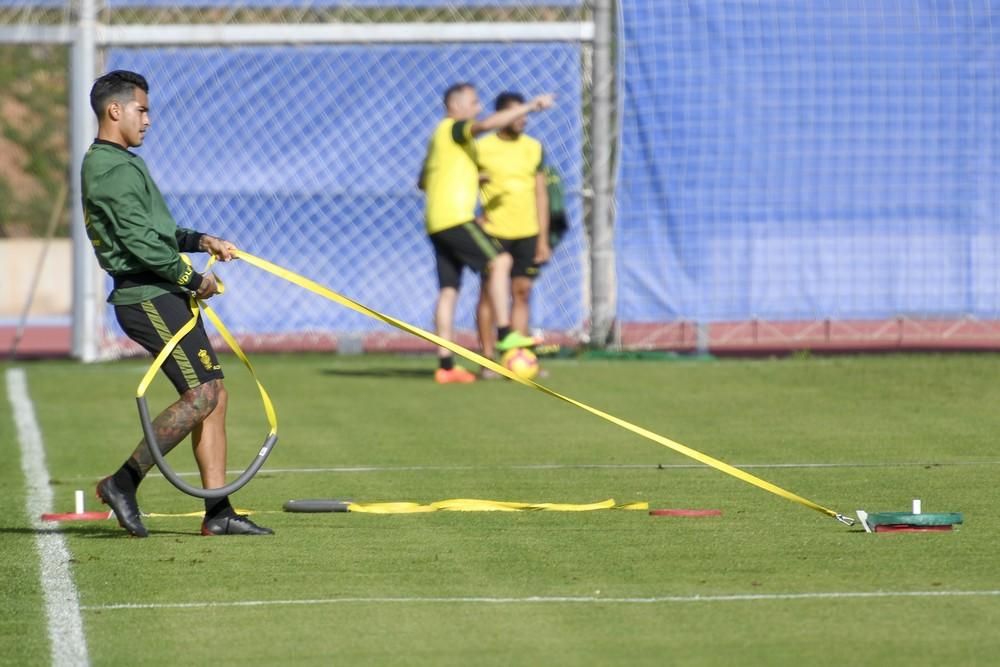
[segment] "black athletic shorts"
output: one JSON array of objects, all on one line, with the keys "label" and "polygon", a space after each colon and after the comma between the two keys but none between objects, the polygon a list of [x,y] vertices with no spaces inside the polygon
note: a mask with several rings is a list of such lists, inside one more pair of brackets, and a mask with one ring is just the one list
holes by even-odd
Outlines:
[{"label": "black athletic shorts", "polygon": [[462,266],[467,266],[477,273],[482,274],[491,260],[503,251],[500,242],[495,238],[489,235],[475,222],[469,222],[450,228],[429,235],[435,251],[439,287],[460,288]]},{"label": "black athletic shorts", "polygon": [[517,239],[500,239],[501,246],[504,250],[512,255],[513,263],[510,277],[526,277],[534,279],[539,275],[541,267],[533,261],[537,247],[538,235]]},{"label": "black athletic shorts", "polygon": [[[155,357],[178,330],[193,318],[188,295],[177,293],[167,293],[137,304],[115,306],[116,318],[125,333]],[[182,339],[163,363],[162,369],[180,394],[207,382],[224,377],[216,355],[209,341],[199,312],[197,325]]]}]

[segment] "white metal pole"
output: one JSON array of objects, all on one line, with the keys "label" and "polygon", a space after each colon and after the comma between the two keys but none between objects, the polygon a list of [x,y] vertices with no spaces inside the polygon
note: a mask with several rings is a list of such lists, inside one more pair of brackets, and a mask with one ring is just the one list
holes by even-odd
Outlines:
[{"label": "white metal pole", "polygon": [[587,22],[568,21],[536,23],[502,22],[488,23],[465,22],[445,23],[363,23],[285,24],[251,24],[243,25],[219,24],[107,25],[102,28],[101,43],[127,46],[200,45],[351,44],[505,42],[509,41],[526,42],[585,42],[593,39],[593,26]]},{"label": "white metal pole", "polygon": [[616,314],[616,278],[614,244],[614,223],[612,213],[612,182],[611,178],[613,137],[612,131],[613,98],[615,87],[615,77],[613,61],[614,0],[594,0],[594,29],[591,142],[592,146],[592,160],[593,200],[590,231],[591,275],[591,344],[604,347],[610,342]]},{"label": "white metal pole", "polygon": [[71,50],[70,121],[71,160],[69,176],[72,185],[71,224],[73,252],[72,353],[75,358],[88,362],[97,361],[99,354],[98,337],[102,302],[96,260],[86,233],[81,204],[82,198],[80,176],[80,168],[84,156],[96,133],[96,119],[89,105],[89,92],[95,76],[97,19],[96,0],[78,0],[77,29]]}]

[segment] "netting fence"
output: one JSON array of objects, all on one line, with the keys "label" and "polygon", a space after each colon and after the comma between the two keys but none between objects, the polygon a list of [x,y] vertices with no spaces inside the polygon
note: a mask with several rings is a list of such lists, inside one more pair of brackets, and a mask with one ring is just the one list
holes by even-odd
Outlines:
[{"label": "netting fence", "polygon": [[[435,289],[430,251],[422,230],[422,195],[414,186],[427,135],[440,112],[440,92],[453,80],[474,80],[487,103],[500,89],[557,92],[558,109],[532,117],[530,127],[567,181],[572,232],[536,287],[533,325],[564,342],[676,350],[759,351],[798,349],[1000,348],[1000,226],[997,212],[1000,129],[993,0],[952,3],[902,3],[897,0],[792,1],[698,0],[371,0],[115,1],[0,0],[0,53],[16,53],[21,74],[2,73],[19,91],[32,76],[66,99],[73,149],[66,164],[76,164],[93,131],[84,89],[96,73],[117,66],[147,71],[153,87],[154,128],[142,150],[181,224],[210,230],[387,313],[429,328]],[[226,267],[232,294],[217,304],[225,320],[252,342],[300,347],[407,348],[406,338],[244,269]],[[100,304],[107,289],[98,273],[76,278],[74,329],[95,338],[105,353],[121,340]],[[36,230],[57,189],[51,178],[34,210],[19,200],[20,229]],[[464,342],[470,343],[476,283],[468,276],[458,314]],[[23,189],[0,186],[3,216]],[[27,154],[61,155],[57,147],[12,154],[28,172]],[[0,122],[12,117],[6,88]]]}]

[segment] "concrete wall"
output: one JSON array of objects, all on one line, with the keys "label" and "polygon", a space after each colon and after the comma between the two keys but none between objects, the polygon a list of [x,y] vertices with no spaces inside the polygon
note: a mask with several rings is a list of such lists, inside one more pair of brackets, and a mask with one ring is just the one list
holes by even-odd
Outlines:
[{"label": "concrete wall", "polygon": [[[20,316],[29,294],[45,244],[45,239],[0,239],[0,318],[15,318]],[[56,316],[69,316],[71,312],[72,288],[72,256],[70,239],[51,239],[41,271],[29,316],[37,317]]]}]

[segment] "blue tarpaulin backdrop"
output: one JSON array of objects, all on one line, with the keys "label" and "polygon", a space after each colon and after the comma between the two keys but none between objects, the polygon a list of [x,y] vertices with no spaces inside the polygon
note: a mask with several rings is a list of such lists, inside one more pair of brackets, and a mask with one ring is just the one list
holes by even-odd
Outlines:
[{"label": "blue tarpaulin backdrop", "polygon": [[872,0],[738,2],[730,0],[623,0],[622,67],[624,97],[616,237],[619,280],[619,320],[635,321],[857,318],[970,315],[992,317],[1000,313],[1000,239],[997,162],[1000,157],[1000,99],[997,95],[998,55],[993,26],[1000,25],[990,2],[887,2]]}]

